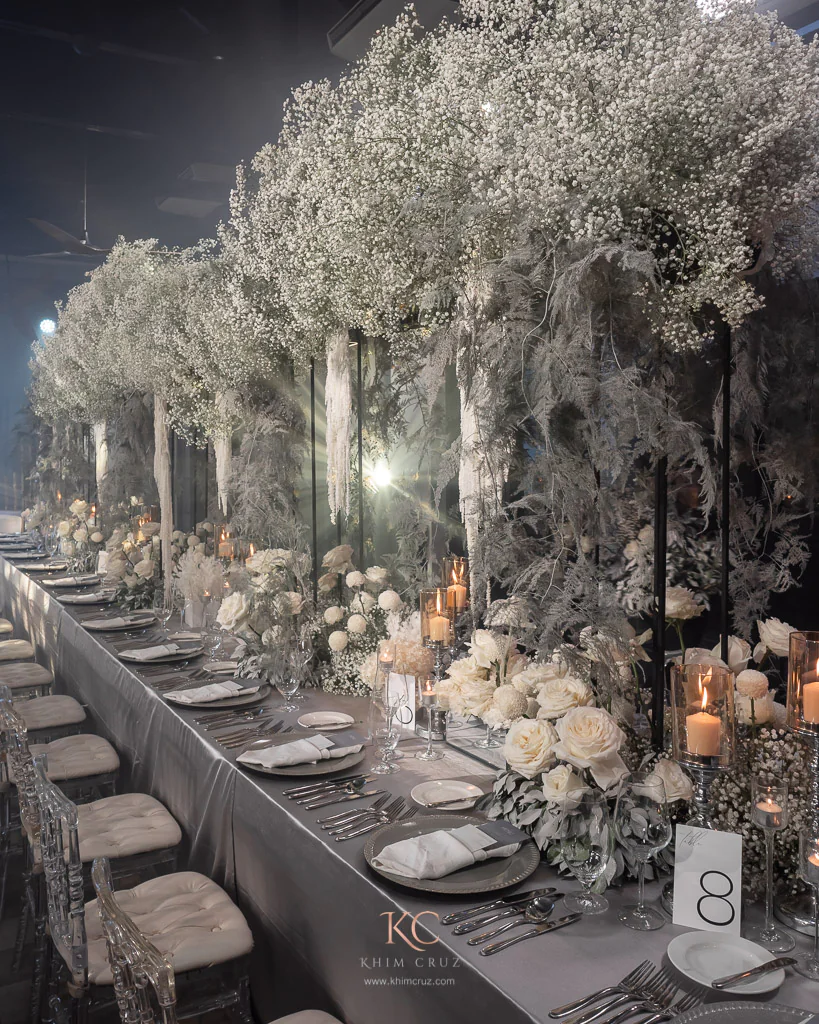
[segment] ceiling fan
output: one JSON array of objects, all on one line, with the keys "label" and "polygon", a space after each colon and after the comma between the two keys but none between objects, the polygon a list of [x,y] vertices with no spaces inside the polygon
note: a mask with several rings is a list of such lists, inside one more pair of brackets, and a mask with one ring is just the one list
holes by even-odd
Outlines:
[{"label": "ceiling fan", "polygon": [[59,227],[47,221],[37,218],[28,218],[29,222],[60,244],[63,248],[56,252],[37,254],[34,258],[57,256],[75,256],[88,257],[98,260],[110,254],[110,249],[93,246],[89,243],[87,209],[88,196],[87,183],[87,153],[84,157],[83,190],[83,234],[81,239]]}]

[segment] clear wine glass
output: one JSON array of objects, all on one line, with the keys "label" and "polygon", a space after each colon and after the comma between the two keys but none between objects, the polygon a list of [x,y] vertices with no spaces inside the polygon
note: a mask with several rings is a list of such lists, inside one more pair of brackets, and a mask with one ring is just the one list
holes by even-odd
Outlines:
[{"label": "clear wine glass", "polygon": [[799,846],[800,875],[805,882],[813,887],[814,895],[814,942],[812,952],[799,957],[798,962],[794,966],[794,971],[801,975],[814,981],[819,981],[819,828],[811,828],[800,832]]},{"label": "clear wine glass", "polygon": [[560,828],[559,847],[563,861],[582,887],[581,893],[567,895],[564,899],[564,905],[569,912],[578,912],[589,915],[604,913],[609,907],[608,900],[604,896],[591,892],[592,888],[605,871],[613,852],[614,838],[606,796],[598,791],[588,791],[572,802],[565,805]]},{"label": "clear wine glass", "polygon": [[369,720],[370,733],[378,755],[376,763],[369,770],[376,774],[392,774],[400,770],[394,759],[394,755],[400,736],[400,729],[396,717],[402,705],[407,703],[406,695],[401,693],[400,688],[391,688],[390,679],[394,662],[390,645],[382,645],[377,662],[376,677],[370,697]]},{"label": "clear wine glass", "polygon": [[162,627],[163,631],[167,632],[167,625],[174,612],[174,600],[173,595],[166,595],[164,586],[160,583],[155,589],[152,602],[152,610],[157,620]]},{"label": "clear wine glass", "polygon": [[765,921],[763,925],[756,924],[748,925],[743,929],[743,936],[774,953],[784,953],[794,948],[795,938],[774,926],[773,909],[774,881],[773,868],[775,832],[784,829],[788,823],[788,780],[768,782],[766,778],[757,776],[752,779],[751,798],[751,821],[764,832],[766,849],[766,906]]},{"label": "clear wine glass", "polygon": [[619,920],[627,927],[641,931],[656,930],[664,926],[665,921],[659,911],[645,905],[644,890],[646,864],[653,854],[663,849],[671,841],[672,833],[664,783],[657,775],[644,772],[636,772],[625,776],[621,781],[614,813],[614,826],[618,839],[630,852],[637,863],[638,879],[638,900],[636,904],[626,906],[619,912]]}]

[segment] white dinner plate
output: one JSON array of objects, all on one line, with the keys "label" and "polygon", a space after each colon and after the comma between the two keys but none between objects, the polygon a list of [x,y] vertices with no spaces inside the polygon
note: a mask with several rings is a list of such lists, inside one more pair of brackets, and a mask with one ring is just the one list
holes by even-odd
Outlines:
[{"label": "white dinner plate", "polygon": [[[451,811],[464,810],[472,808],[478,799],[485,795],[483,791],[476,786],[459,780],[429,780],[416,785],[411,791],[411,797],[418,804],[425,807],[440,807],[445,804],[442,810]],[[457,802],[449,803],[459,797],[463,798]]]},{"label": "white dinner plate", "polygon": [[[670,961],[680,972],[692,980],[709,988],[716,979],[748,970],[771,960],[775,956],[761,946],[741,937],[702,931],[691,931],[676,937],[668,944],[667,953]],[[750,981],[720,991],[727,994],[757,995],[774,991],[780,987],[785,977],[784,969],[780,969]]]},{"label": "white dinner plate", "polygon": [[[96,594],[68,594],[57,597],[61,604],[84,606],[92,607],[98,604],[110,604],[114,603],[116,599],[114,593],[100,592]],[[89,599],[94,597],[94,600]]]},{"label": "white dinner plate", "polygon": [[297,720],[297,724],[305,728],[318,728],[329,731],[342,729],[355,724],[355,718],[348,714],[330,711],[318,711],[304,714]]},{"label": "white dinner plate", "polygon": [[132,629],[149,625],[156,620],[156,616],[150,612],[118,616],[112,616],[111,618],[121,618],[126,619],[125,624],[117,625],[110,625],[103,619],[93,620],[84,620],[83,625],[86,630],[97,632],[108,632],[127,631]]}]

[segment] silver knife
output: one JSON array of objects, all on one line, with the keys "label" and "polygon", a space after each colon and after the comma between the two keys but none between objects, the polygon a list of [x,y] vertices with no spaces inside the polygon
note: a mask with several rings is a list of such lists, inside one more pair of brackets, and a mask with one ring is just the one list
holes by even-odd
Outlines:
[{"label": "silver knife", "polygon": [[459,923],[471,917],[480,915],[501,908],[530,900],[538,896],[551,894],[555,892],[555,887],[548,887],[515,894],[497,899],[493,901],[479,906],[449,914],[441,919],[441,923],[446,925]]},{"label": "silver knife", "polygon": [[314,791],[318,793],[329,789],[333,789],[357,781],[365,779],[369,781],[369,776],[362,774],[337,779],[291,788],[284,791],[284,795],[291,797],[306,795]]},{"label": "silver knife", "polygon": [[571,924],[579,920],[583,915],[579,913],[574,913],[563,917],[554,922],[536,927],[531,930],[506,940],[488,945],[479,950],[479,955],[484,956],[492,955],[526,939],[550,932]]},{"label": "silver knife", "polygon": [[719,978],[711,982],[711,987],[717,990],[750,980],[764,974],[790,966],[798,962],[795,957],[780,957],[743,972]]},{"label": "silver knife", "polygon": [[342,792],[332,793],[308,804],[303,805],[306,810],[316,809],[324,806],[357,800],[369,797],[382,795],[384,791],[378,790],[366,790],[351,794],[346,794]]}]

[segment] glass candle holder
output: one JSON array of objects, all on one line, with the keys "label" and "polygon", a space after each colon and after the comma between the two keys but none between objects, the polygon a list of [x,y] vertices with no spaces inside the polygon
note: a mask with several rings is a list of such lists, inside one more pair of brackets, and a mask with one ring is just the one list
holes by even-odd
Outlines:
[{"label": "glass candle holder", "polygon": [[427,745],[424,750],[416,754],[416,758],[426,761],[440,760],[444,755],[442,751],[434,749],[432,745],[434,738],[433,717],[438,707],[437,686],[437,680],[428,676],[419,678],[417,683],[418,695],[418,715],[423,711],[427,724]]},{"label": "glass candle holder", "polygon": [[793,937],[775,927],[773,916],[774,885],[773,881],[774,833],[785,828],[788,822],[788,781],[771,781],[766,777],[753,777],[751,791],[751,822],[763,830],[766,844],[766,906],[765,921],[763,925],[748,924],[743,930],[743,935],[750,940],[759,944],[771,952],[780,953],[789,951],[794,945]]},{"label": "glass candle holder", "polygon": [[443,561],[443,574],[442,583],[447,593],[447,607],[455,618],[467,611],[469,606],[469,578],[468,561],[466,557],[458,556],[448,556]]},{"label": "glass candle holder", "polygon": [[447,590],[440,587],[422,590],[420,596],[421,628],[422,642],[425,646],[433,648],[437,647],[448,648],[452,642],[452,615],[447,606]]},{"label": "glass candle holder", "polygon": [[794,968],[795,972],[814,981],[819,981],[819,829],[810,828],[800,832],[799,843],[800,874],[804,882],[812,887],[814,895],[813,907],[814,911],[813,922],[813,948],[811,953],[800,956]]},{"label": "glass candle holder", "polygon": [[216,556],[219,558],[234,560],[237,556],[239,549],[239,539],[231,536],[229,528],[223,526],[219,532],[217,544]]},{"label": "glass candle holder", "polygon": [[709,788],[718,772],[732,768],[735,758],[735,716],[733,675],[730,670],[703,664],[672,665],[671,676],[671,700],[673,753],[676,760],[687,769],[695,784],[693,803],[695,810],[688,824],[705,828],[713,828],[709,810]]},{"label": "glass candle holder", "polygon": [[787,705],[787,724],[790,729],[807,737],[819,735],[819,631],[793,631],[789,638],[789,659]]}]

